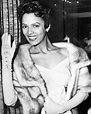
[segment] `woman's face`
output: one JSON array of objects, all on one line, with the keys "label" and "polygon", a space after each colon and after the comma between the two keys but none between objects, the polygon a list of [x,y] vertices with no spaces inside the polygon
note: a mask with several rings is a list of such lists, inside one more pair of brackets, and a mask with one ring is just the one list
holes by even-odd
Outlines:
[{"label": "woman's face", "polygon": [[36,45],[40,43],[44,38],[45,36],[46,30],[44,26],[44,22],[42,18],[35,16],[34,13],[31,13],[27,14],[27,13],[23,15],[22,22],[22,29],[23,33],[25,36],[28,42],[32,45]]}]

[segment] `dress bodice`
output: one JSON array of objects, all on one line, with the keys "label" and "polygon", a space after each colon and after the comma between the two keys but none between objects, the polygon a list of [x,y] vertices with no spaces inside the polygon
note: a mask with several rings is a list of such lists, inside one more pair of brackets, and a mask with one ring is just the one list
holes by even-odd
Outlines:
[{"label": "dress bodice", "polygon": [[65,88],[67,87],[70,77],[69,66],[69,61],[67,57],[66,59],[59,63],[54,67],[51,69],[49,69],[39,65],[36,65],[36,66],[40,72],[44,80],[45,80],[48,91],[48,94],[50,98],[56,102],[60,103],[65,100],[66,90]]}]

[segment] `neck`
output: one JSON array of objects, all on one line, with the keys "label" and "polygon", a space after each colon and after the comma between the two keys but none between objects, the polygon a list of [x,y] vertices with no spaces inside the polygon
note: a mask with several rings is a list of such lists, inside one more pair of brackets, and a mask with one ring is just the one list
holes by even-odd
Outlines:
[{"label": "neck", "polygon": [[32,52],[35,53],[44,53],[45,54],[52,49],[52,45],[47,36],[41,43],[37,45],[32,47],[31,52],[32,54]]}]

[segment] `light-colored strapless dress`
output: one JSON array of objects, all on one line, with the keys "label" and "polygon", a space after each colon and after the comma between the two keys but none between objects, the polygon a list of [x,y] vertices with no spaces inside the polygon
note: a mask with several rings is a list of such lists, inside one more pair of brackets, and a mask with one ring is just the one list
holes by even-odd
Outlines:
[{"label": "light-colored strapless dress", "polygon": [[[48,95],[53,101],[58,103],[60,104],[64,102],[65,100],[65,98],[67,90],[67,86],[70,79],[69,65],[69,61],[67,57],[66,59],[65,59],[61,62],[56,65],[56,66],[51,69],[49,69],[39,65],[36,65],[36,66],[40,72],[44,80],[45,80],[48,91]],[[42,114],[45,114],[44,109],[42,110]]]}]

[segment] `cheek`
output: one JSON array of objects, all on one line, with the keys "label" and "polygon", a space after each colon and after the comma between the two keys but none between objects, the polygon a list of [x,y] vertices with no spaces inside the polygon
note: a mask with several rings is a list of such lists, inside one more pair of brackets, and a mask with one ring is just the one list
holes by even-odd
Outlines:
[{"label": "cheek", "polygon": [[22,30],[23,34],[25,35],[27,32],[27,30],[23,29]]},{"label": "cheek", "polygon": [[44,35],[46,31],[45,32],[45,28],[44,30],[43,28],[39,30],[39,34],[42,35]]}]

